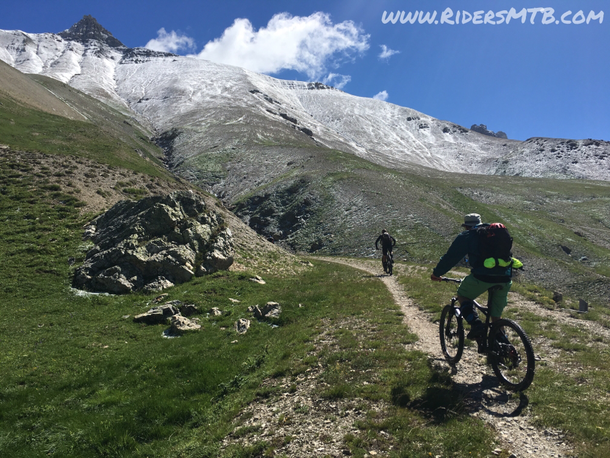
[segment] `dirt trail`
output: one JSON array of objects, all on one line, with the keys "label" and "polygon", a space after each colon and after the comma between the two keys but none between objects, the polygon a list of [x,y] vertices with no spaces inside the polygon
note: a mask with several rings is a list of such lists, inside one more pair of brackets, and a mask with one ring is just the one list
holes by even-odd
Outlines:
[{"label": "dirt trail", "polygon": [[[528,404],[527,392],[518,397],[500,387],[491,369],[473,347],[466,347],[462,359],[451,377],[464,394],[466,406],[469,413],[487,422],[496,432],[503,449],[508,450],[513,458],[536,457],[541,458],[572,457],[576,456],[570,444],[566,442],[564,434],[559,430],[535,428]],[[438,325],[432,322],[430,315],[422,311],[406,293],[394,276],[383,275],[379,260],[370,261],[345,258],[326,257],[318,259],[347,265],[377,276],[386,286],[405,315],[405,322],[411,331],[418,335],[419,339],[412,347],[428,354],[435,364],[450,368],[442,356],[438,334]],[[511,305],[534,311],[540,315],[551,317],[560,321],[571,320],[562,312],[545,311],[541,312],[534,304],[512,294]],[[594,325],[586,323],[587,329],[605,335],[608,331],[600,327],[596,330]],[[406,274],[401,266],[395,266],[396,275]],[[501,450],[496,450],[493,454],[499,454]],[[574,325],[574,319],[569,322]]]}]

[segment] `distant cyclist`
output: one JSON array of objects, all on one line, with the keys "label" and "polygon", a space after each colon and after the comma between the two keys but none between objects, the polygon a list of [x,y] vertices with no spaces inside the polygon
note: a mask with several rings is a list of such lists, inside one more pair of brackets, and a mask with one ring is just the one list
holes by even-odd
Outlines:
[{"label": "distant cyclist", "polygon": [[387,261],[387,256],[393,257],[393,248],[396,244],[396,240],[388,233],[386,229],[383,229],[381,235],[377,239],[375,243],[376,250],[379,250],[378,244],[381,242],[382,249],[382,263],[384,267],[384,271],[387,272],[387,267],[386,269]]},{"label": "distant cyclist", "polygon": [[493,249],[485,246],[489,243],[481,238],[482,229],[490,228],[498,231],[494,239],[502,240],[501,233],[507,230],[501,223],[487,224],[482,224],[480,214],[472,213],[465,216],[462,227],[466,230],[459,234],[434,269],[430,279],[434,281],[442,281],[441,277],[467,255],[471,270],[471,274],[464,278],[457,291],[457,296],[462,316],[472,326],[467,338],[473,340],[485,333],[485,326],[478,316],[473,301],[480,295],[487,291],[493,290],[490,307],[492,321],[499,320],[507,303],[507,296],[512,284],[513,269],[521,268],[523,264],[517,259],[512,257],[510,250],[512,246],[512,238],[504,243],[504,247],[500,246],[500,251],[506,251],[501,254],[486,254],[486,250],[493,253]]}]

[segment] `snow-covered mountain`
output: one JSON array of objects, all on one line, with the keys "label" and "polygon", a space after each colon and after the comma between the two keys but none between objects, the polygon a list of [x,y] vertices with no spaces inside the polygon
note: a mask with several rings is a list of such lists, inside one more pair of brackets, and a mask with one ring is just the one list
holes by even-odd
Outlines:
[{"label": "snow-covered mountain", "polygon": [[308,144],[351,153],[375,163],[394,168],[422,166],[445,171],[482,174],[501,174],[610,180],[610,142],[588,140],[534,139],[524,142],[486,136],[446,121],[442,121],[411,109],[372,99],[357,97],[321,84],[280,80],[231,66],[139,48],[128,48],[88,15],[70,29],[60,33],[32,34],[20,31],[0,31],[0,59],[22,72],[41,74],[60,80],[138,118],[160,134],[176,129],[189,134],[174,143],[172,160],[176,163],[207,150],[239,144],[268,143]]}]

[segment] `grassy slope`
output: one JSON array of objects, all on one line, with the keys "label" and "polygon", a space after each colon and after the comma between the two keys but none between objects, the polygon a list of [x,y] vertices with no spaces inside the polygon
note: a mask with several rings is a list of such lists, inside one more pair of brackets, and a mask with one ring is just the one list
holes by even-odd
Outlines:
[{"label": "grassy slope", "polygon": [[149,141],[146,132],[131,119],[91,98],[58,82],[41,77],[37,77],[43,84],[71,101],[71,105],[77,107],[79,112],[84,113],[88,116],[89,122],[72,120],[61,116],[50,115],[33,108],[26,103],[12,98],[5,93],[0,92],[0,143],[14,150],[33,151],[49,154],[73,156],[91,159],[103,164],[120,167],[168,179],[172,176],[166,172],[157,158],[161,151]]},{"label": "grassy slope", "polygon": [[[483,425],[458,413],[448,418],[431,415],[439,403],[459,412],[459,399],[448,378],[431,370],[422,354],[405,351],[402,344],[410,339],[389,294],[373,279],[366,279],[354,271],[320,264],[299,276],[267,276],[264,287],[248,280],[252,273],[222,273],[171,289],[169,298],[197,304],[204,311],[216,306],[227,312],[221,318],[203,318],[203,332],[171,340],[161,338],[164,326],[140,326],[124,316],[145,312],[152,297],[137,294],[121,297],[99,296],[80,297],[69,289],[71,268],[67,259],[74,257],[77,263],[84,257],[78,201],[53,187],[31,186],[27,168],[2,159],[0,211],[3,219],[0,274],[3,300],[0,313],[11,318],[0,323],[2,353],[0,403],[0,454],[15,456],[218,456],[219,440],[233,428],[232,420],[238,410],[257,396],[282,395],[260,391],[259,384],[264,377],[294,377],[311,367],[324,366],[328,385],[319,396],[394,401],[397,405],[384,420],[371,419],[360,426],[361,433],[347,438],[355,456],[362,456],[370,442],[392,445],[410,456],[425,456],[429,453],[470,453],[483,457],[492,440]],[[284,311],[275,328],[255,321],[247,335],[237,337],[232,322],[248,315],[247,306],[270,300],[281,302]],[[312,355],[314,337],[324,330],[346,320],[364,322],[371,336],[361,345],[375,349],[375,354],[362,354],[358,338],[362,332],[336,329],[337,349]],[[467,439],[478,433],[484,440],[455,442],[452,435],[465,420],[469,428]],[[252,451],[234,446],[224,456],[247,456]],[[392,431],[391,440],[379,435],[381,430]],[[259,443],[258,450],[270,450],[274,445]],[[229,297],[242,301],[232,306]],[[349,377],[351,367],[358,371]]]},{"label": "grassy slope", "polygon": [[[388,293],[374,280],[347,269],[318,264],[300,276],[263,274],[268,282],[265,288],[248,281],[249,275],[265,270],[265,260],[256,272],[220,274],[171,289],[169,298],[193,302],[205,311],[215,305],[229,313],[216,320],[203,317],[204,331],[172,341],[160,338],[164,326],[142,327],[123,317],[146,311],[151,297],[136,295],[121,297],[79,297],[69,289],[72,257],[77,263],[85,256],[80,234],[85,220],[78,196],[53,181],[54,169],[34,176],[32,167],[3,152],[0,158],[0,256],[1,300],[0,355],[0,454],[15,456],[218,456],[220,439],[234,428],[233,416],[254,398],[282,396],[281,390],[270,392],[259,385],[264,378],[286,378],[290,384],[305,370],[321,365],[326,386],[318,391],[320,396],[388,402],[387,416],[360,423],[358,433],[344,439],[355,456],[363,456],[370,446],[393,447],[397,456],[487,456],[493,444],[486,426],[461,414],[460,398],[447,376],[431,368],[422,354],[405,351],[403,345],[411,339]],[[371,174],[389,184],[387,195],[401,186],[409,189],[411,198],[393,203],[397,219],[405,209],[429,212],[426,217],[412,216],[401,241],[414,259],[427,259],[444,249],[438,244],[451,237],[465,208],[500,216],[515,215],[524,254],[534,252],[546,261],[554,255],[535,240],[551,236],[557,244],[573,237],[576,246],[595,254],[595,265],[568,263],[566,271],[594,276],[594,269],[604,269],[605,248],[591,245],[588,234],[604,234],[607,215],[602,208],[608,193],[605,184],[486,178],[475,187],[455,189],[447,179],[395,173],[337,153],[333,158],[339,168],[319,177],[329,195],[346,182],[356,194],[366,192]],[[563,373],[542,367],[529,394],[538,422],[567,429],[576,443],[583,444],[583,456],[606,456],[609,428],[603,402],[610,368],[607,353],[588,348],[593,338],[556,325],[542,329],[536,317],[518,316],[530,334],[553,340],[569,365],[583,372]],[[62,155],[79,156],[141,172],[153,165],[101,128],[41,114],[4,98],[0,107],[2,144]],[[285,311],[276,328],[256,321],[247,336],[236,338],[231,326],[237,318],[249,316],[245,307],[270,300],[281,302]],[[420,277],[408,277],[408,287],[425,307],[437,307],[451,291],[431,295],[425,267]],[[270,454],[275,445],[261,442],[250,448],[231,448],[224,456],[252,456]],[[336,344],[332,351],[318,351],[315,346],[316,336],[330,328]],[[506,183],[514,185],[515,197],[507,203],[492,200],[507,193],[490,193],[489,189],[506,189]],[[531,287],[527,291],[549,307],[548,292]],[[366,324],[365,331],[334,326],[353,321]],[[449,222],[446,230],[439,230],[430,221]],[[381,206],[386,194],[373,187],[378,198]],[[603,312],[588,317],[608,321]],[[430,236],[424,240],[416,235],[415,228]],[[388,225],[396,234],[405,227]],[[229,296],[242,301],[231,307]],[[153,166],[150,175],[165,173]]]},{"label": "grassy slope", "polygon": [[[525,277],[548,288],[580,295],[583,299],[600,303],[607,302],[607,292],[610,288],[610,217],[607,211],[610,201],[610,183],[497,176],[468,176],[420,170],[411,172],[391,170],[344,153],[317,148],[301,149],[291,157],[295,162],[294,169],[277,176],[270,182],[255,187],[234,202],[234,211],[268,235],[283,233],[282,243],[298,251],[314,251],[321,254],[345,254],[359,256],[374,256],[374,240],[384,226],[398,239],[397,254],[400,259],[423,263],[436,262],[459,231],[463,215],[470,212],[479,212],[488,222],[501,221],[509,227],[515,240],[515,252],[527,265]],[[244,163],[252,161],[252,168],[268,162],[275,164],[289,159],[264,156],[266,148],[261,148],[255,159],[240,156],[239,174],[244,174]],[[232,161],[227,167],[232,172],[234,165]],[[268,154],[278,155],[276,149]],[[201,154],[196,160],[204,161]]]},{"label": "grassy slope", "polygon": [[[194,303],[204,311],[216,306],[227,313],[218,319],[202,314],[203,331],[171,341],[160,337],[166,326],[144,326],[133,323],[131,317],[148,309],[151,295],[80,297],[69,289],[70,256],[79,261],[84,255],[78,201],[52,186],[31,186],[27,169],[5,160],[0,162],[0,213],[5,223],[0,229],[1,244],[2,315],[8,318],[1,323],[0,454],[15,456],[270,456],[277,445],[260,440],[251,446],[233,446],[221,453],[220,440],[237,427],[235,415],[254,399],[282,397],[305,371],[321,368],[324,384],[317,389],[318,397],[388,404],[382,417],[371,410],[368,420],[358,423],[357,432],[343,438],[354,456],[362,456],[373,446],[380,451],[392,446],[395,456],[487,456],[494,443],[485,425],[462,414],[461,399],[447,374],[433,369],[424,355],[403,349],[412,340],[390,296],[377,280],[346,268],[319,263],[299,275],[265,275],[266,286],[248,281],[253,272],[219,274],[170,289],[168,298]],[[604,456],[610,438],[602,398],[607,391],[608,353],[597,354],[586,345],[592,338],[567,328],[553,336],[552,329],[538,327],[536,317],[516,316],[536,338],[544,332],[563,352],[566,364],[583,369],[570,375],[542,366],[528,395],[538,422],[566,429],[583,450],[583,456]],[[430,292],[426,267],[402,280],[419,303],[434,312],[452,292],[450,286]],[[271,300],[281,302],[284,311],[279,320],[271,323],[253,321],[250,331],[240,338],[232,329],[237,318],[251,318],[246,307]],[[335,343],[329,348],[318,348],[316,338],[325,331]],[[260,383],[267,378],[286,380],[280,386],[265,389]],[[543,301],[546,293],[532,290]],[[234,305],[229,298],[242,301]]]}]

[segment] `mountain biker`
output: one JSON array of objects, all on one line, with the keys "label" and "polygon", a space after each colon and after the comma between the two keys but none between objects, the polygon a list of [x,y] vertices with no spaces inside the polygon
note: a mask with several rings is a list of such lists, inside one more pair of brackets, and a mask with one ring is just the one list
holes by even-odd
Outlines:
[{"label": "mountain biker", "polygon": [[460,310],[462,315],[472,327],[466,338],[474,340],[485,333],[485,326],[478,316],[473,300],[486,291],[491,295],[491,301],[489,305],[492,321],[499,320],[507,303],[507,296],[512,284],[512,273],[513,267],[518,268],[522,266],[521,262],[515,259],[506,267],[497,266],[490,268],[484,266],[480,248],[480,243],[475,229],[482,225],[481,216],[475,213],[465,215],[462,227],[466,229],[458,235],[449,248],[445,255],[443,255],[433,270],[431,281],[442,281],[441,277],[466,256],[472,272],[464,278],[457,291],[457,298],[460,304]]},{"label": "mountain biker", "polygon": [[390,257],[394,256],[393,255],[393,248],[396,244],[396,240],[388,233],[386,229],[383,229],[381,234],[376,240],[375,244],[376,250],[379,250],[378,244],[381,242],[383,260],[385,260],[389,252]]}]

